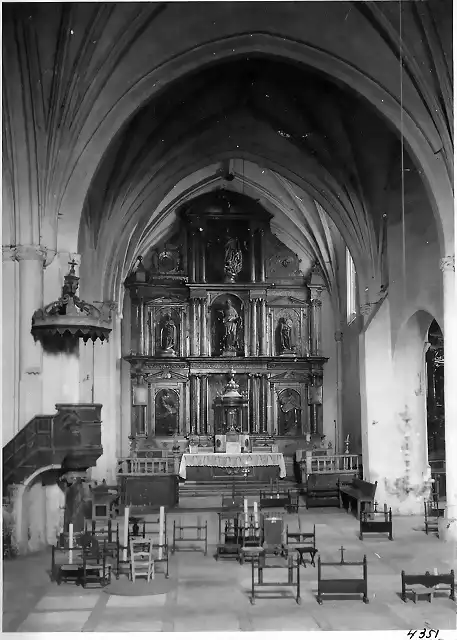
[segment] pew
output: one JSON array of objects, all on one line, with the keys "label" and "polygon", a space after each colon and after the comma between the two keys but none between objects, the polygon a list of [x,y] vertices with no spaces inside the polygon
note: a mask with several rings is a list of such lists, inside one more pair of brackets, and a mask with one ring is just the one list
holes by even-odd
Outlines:
[{"label": "pew", "polygon": [[357,517],[360,521],[360,515],[366,504],[372,509],[377,486],[377,482],[372,483],[354,478],[349,486],[339,486],[339,505],[342,509],[346,501],[348,505],[347,510],[349,511],[355,503],[357,510]]},{"label": "pew", "polygon": [[339,487],[338,482],[339,478],[338,474],[312,474],[308,476],[308,481],[306,499],[306,509],[313,507],[339,506]]},{"label": "pew", "polygon": [[431,603],[434,594],[438,591],[449,589],[449,598],[455,602],[455,579],[454,570],[451,570],[449,574],[439,574],[437,573],[431,574],[427,571],[423,574],[408,574],[404,571],[401,572],[402,586],[402,593],[401,598],[405,603],[407,600],[406,592],[411,591],[413,595],[413,602],[417,603],[417,595],[424,594],[428,596]]},{"label": "pew", "polygon": [[[321,605],[323,602],[322,595],[327,595],[358,594],[362,594],[364,603],[368,605],[367,562],[366,555],[363,556],[362,562],[345,562],[343,553],[345,549],[341,546],[341,561],[336,563],[334,562],[322,562],[320,556],[318,558],[318,583],[317,602]],[[349,578],[322,578],[322,567],[337,567],[341,569],[345,567],[352,567],[355,566],[362,566],[362,576],[359,578],[347,577]]]},{"label": "pew", "polygon": [[[363,535],[367,533],[387,533],[389,540],[393,541],[392,526],[392,512],[390,507],[388,511],[385,503],[383,512],[378,512],[377,509],[378,504],[376,501],[373,509],[364,510],[361,514],[360,521],[360,528],[359,539],[363,541]],[[383,516],[380,518],[377,516]]]}]

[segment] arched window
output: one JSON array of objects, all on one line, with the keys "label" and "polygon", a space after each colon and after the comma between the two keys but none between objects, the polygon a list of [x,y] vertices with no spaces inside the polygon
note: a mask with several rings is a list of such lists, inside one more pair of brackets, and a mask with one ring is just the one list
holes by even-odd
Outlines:
[{"label": "arched window", "polygon": [[346,249],[346,272],[347,294],[347,323],[349,324],[357,317],[357,306],[356,301],[357,287],[355,266],[351,255],[347,247]]}]

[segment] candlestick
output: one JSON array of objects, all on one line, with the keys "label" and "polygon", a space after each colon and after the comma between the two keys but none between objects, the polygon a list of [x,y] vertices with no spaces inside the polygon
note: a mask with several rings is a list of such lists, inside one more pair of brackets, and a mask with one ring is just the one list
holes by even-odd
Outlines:
[{"label": "candlestick", "polygon": [[69,565],[73,564],[73,523],[69,523]]},{"label": "candlestick", "polygon": [[164,510],[164,506],[160,506],[159,527],[159,543],[158,560],[162,560],[163,551],[164,529],[164,518],[165,514]]},{"label": "candlestick", "polygon": [[123,562],[127,562],[127,553],[128,539],[129,517],[129,507],[125,507],[124,522],[123,549]]},{"label": "candlestick", "polygon": [[258,528],[258,507],[257,502],[254,502],[254,519],[255,527]]}]

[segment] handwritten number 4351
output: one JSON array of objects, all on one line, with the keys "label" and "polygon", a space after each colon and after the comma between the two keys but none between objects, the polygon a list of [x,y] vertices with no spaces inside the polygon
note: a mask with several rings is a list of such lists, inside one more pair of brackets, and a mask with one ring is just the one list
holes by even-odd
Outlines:
[{"label": "handwritten number 4351", "polygon": [[417,640],[423,640],[423,639],[427,640],[433,638],[438,638],[439,630],[425,629],[421,631],[413,630],[408,631],[407,635],[410,640],[416,639]]}]

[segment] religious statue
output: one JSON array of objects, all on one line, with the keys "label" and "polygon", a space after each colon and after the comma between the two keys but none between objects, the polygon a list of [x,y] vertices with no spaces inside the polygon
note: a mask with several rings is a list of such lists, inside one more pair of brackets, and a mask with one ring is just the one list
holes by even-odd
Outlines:
[{"label": "religious statue", "polygon": [[177,330],[176,326],[173,320],[169,314],[164,315],[164,323],[161,330],[160,335],[160,345],[163,353],[167,355],[175,355],[175,351]]},{"label": "religious statue", "polygon": [[226,242],[225,247],[225,256],[224,269],[226,276],[226,282],[235,282],[236,277],[240,272],[242,268],[242,253],[238,239],[229,237]]},{"label": "religious statue", "polygon": [[300,423],[301,407],[299,394],[292,390],[284,390],[279,397],[279,403],[281,411],[280,418],[281,435],[295,435],[299,429]]},{"label": "religious statue", "polygon": [[238,347],[238,331],[241,319],[238,313],[234,307],[232,302],[229,298],[226,303],[226,306],[222,316],[222,320],[224,331],[222,338],[222,349],[226,352],[235,352]]},{"label": "religious statue", "polygon": [[293,351],[293,347],[291,341],[291,332],[292,328],[290,322],[286,318],[282,317],[279,320],[279,333],[280,353],[289,353]]}]

